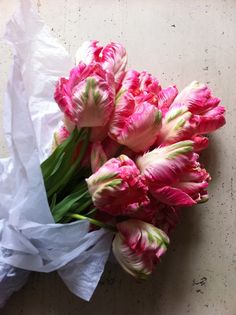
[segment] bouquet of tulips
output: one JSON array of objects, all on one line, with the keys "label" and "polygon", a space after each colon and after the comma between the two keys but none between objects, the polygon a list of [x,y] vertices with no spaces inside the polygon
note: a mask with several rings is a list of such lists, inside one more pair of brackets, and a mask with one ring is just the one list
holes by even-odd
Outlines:
[{"label": "bouquet of tulips", "polygon": [[[161,87],[157,78],[146,72],[127,69],[127,55],[123,45],[114,42],[102,47],[98,41],[88,41],[76,53],[75,64],[68,74],[61,77],[55,76],[53,86],[44,84],[38,95],[45,89],[55,96],[51,101],[56,111],[50,115],[50,120],[56,120],[54,135],[48,134],[47,150],[42,153],[41,166],[37,168],[43,179],[38,193],[45,197],[42,203],[34,203],[34,211],[40,212],[46,201],[54,221],[40,223],[47,223],[53,233],[49,237],[36,218],[30,220],[31,224],[22,219],[8,221],[8,229],[3,221],[2,238],[2,262],[16,268],[48,272],[57,269],[71,290],[82,298],[89,299],[100,277],[111,246],[114,255],[124,270],[136,278],[143,279],[149,275],[167,249],[171,232],[179,221],[182,207],[191,206],[208,200],[207,188],[211,177],[199,161],[199,153],[209,145],[207,135],[225,124],[224,107],[219,106],[220,100],[213,96],[209,88],[204,84],[194,81],[179,93],[177,86]],[[3,241],[11,229],[12,236],[17,231],[18,242],[27,243],[27,251],[14,241],[14,246],[9,246],[9,242]],[[41,135],[47,132],[47,128],[42,121],[48,114],[45,108],[40,121]],[[60,256],[60,245],[64,258],[55,263],[55,257],[50,256],[50,250]],[[81,288],[76,291],[72,284],[76,281],[69,273],[73,269],[73,277],[77,277]],[[28,263],[26,259],[32,260],[39,254],[42,263]],[[103,260],[101,266],[96,268],[94,262]],[[86,279],[80,280],[79,272],[86,275]],[[24,87],[29,101],[30,96],[25,83]],[[83,271],[81,265],[94,268]],[[91,287],[87,295],[80,292],[88,290],[86,286]],[[22,47],[15,47],[18,53],[23,51]],[[63,243],[63,232],[68,240]],[[61,242],[54,251],[56,241]],[[47,45],[51,39],[47,33]],[[78,258],[80,263],[72,264]],[[20,71],[22,82],[24,74]],[[33,21],[38,21],[33,15]],[[94,251],[89,254],[91,247]],[[28,20],[32,21],[32,15]],[[68,226],[69,232],[65,232]]]},{"label": "bouquet of tulips", "polygon": [[144,278],[152,272],[154,267],[166,250],[169,243],[169,234],[178,222],[181,207],[194,205],[208,200],[207,187],[211,176],[199,163],[199,153],[208,146],[207,134],[214,131],[225,123],[224,114],[225,108],[219,105],[220,100],[213,96],[209,88],[204,84],[194,81],[179,93],[175,85],[162,89],[157,79],[145,71],[126,70],[127,56],[124,47],[117,43],[111,43],[103,47],[96,40],[84,43],[76,55],[76,63],[68,78],[60,78],[55,89],[55,100],[64,114],[64,123],[54,135],[54,152],[42,165],[43,175],[48,198],[55,221],[64,223],[74,220],[88,219],[92,224],[91,228],[100,227],[108,228],[115,232],[112,248],[115,256],[125,270],[135,277]]}]

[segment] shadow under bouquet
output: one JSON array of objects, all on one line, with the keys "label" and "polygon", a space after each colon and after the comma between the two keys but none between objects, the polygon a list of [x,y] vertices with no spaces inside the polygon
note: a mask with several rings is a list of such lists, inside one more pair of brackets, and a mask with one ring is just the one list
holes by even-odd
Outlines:
[{"label": "shadow under bouquet", "polygon": [[29,271],[50,272],[56,270],[72,292],[86,300],[90,299],[98,283],[111,249],[115,257],[124,270],[137,279],[145,279],[153,270],[168,247],[171,232],[179,221],[182,207],[189,207],[208,200],[207,188],[211,177],[199,161],[199,153],[209,145],[207,135],[225,124],[224,107],[219,106],[220,101],[205,84],[195,81],[179,92],[176,86],[162,87],[154,76],[146,72],[127,69],[127,56],[124,46],[115,42],[101,47],[98,41],[85,42],[77,52],[74,65],[67,53],[32,9],[28,1],[22,1],[21,7],[7,26],[6,38],[14,49],[14,62],[7,89],[4,116],[6,137],[10,151],[10,159],[1,160],[0,241],[0,304],[26,281]]}]

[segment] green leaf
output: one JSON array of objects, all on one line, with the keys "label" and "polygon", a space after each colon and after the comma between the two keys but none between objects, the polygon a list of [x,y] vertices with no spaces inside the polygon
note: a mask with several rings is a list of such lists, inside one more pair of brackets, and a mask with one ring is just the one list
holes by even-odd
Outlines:
[{"label": "green leaf", "polygon": [[91,198],[87,190],[86,191],[81,194],[80,194],[77,192],[70,195],[65,198],[52,209],[52,213],[55,221],[56,223],[60,221],[68,212],[71,212],[72,208],[78,208],[79,206],[78,202],[83,203],[82,201],[88,200],[89,197],[91,201]]}]

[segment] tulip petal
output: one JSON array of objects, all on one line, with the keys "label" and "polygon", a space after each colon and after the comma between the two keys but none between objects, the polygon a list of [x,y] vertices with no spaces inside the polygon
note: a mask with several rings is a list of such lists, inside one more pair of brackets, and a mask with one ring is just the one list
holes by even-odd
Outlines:
[{"label": "tulip petal", "polygon": [[98,41],[96,40],[90,40],[92,41],[87,41],[83,43],[83,44],[77,51],[75,56],[76,64],[77,65],[81,62],[88,64],[94,61],[98,62],[99,60],[99,55],[102,49],[102,46],[98,46]]},{"label": "tulip petal", "polygon": [[192,139],[194,143],[194,150],[195,152],[199,152],[207,148],[209,143],[209,139],[206,137],[205,137],[199,135],[195,135],[197,136],[193,136]]},{"label": "tulip petal", "polygon": [[163,114],[165,114],[169,107],[171,105],[178,93],[176,86],[170,86],[166,88],[161,90],[158,94],[158,108],[161,109]]},{"label": "tulip petal", "polygon": [[133,113],[124,121],[124,125],[116,139],[119,143],[126,146],[135,152],[143,152],[147,150],[155,141],[159,130],[161,119],[161,112],[157,108],[150,104],[145,102],[145,103],[139,105]]},{"label": "tulip petal", "polygon": [[165,204],[172,206],[191,206],[197,203],[187,194],[180,189],[168,186],[163,186],[165,187],[158,188],[156,189],[151,187],[150,190],[152,195],[158,200],[164,203]]},{"label": "tulip petal", "polygon": [[204,115],[205,116],[199,116],[199,124],[197,128],[197,133],[202,134],[204,134],[212,132],[218,129],[224,125],[226,123],[224,115],[225,109],[223,106],[218,106]]},{"label": "tulip petal", "polygon": [[164,183],[172,183],[185,167],[189,160],[189,154],[193,148],[193,141],[183,141],[164,147],[155,149],[145,154],[137,159],[136,163],[140,170],[142,175],[144,175],[146,179],[152,182],[158,181]]}]

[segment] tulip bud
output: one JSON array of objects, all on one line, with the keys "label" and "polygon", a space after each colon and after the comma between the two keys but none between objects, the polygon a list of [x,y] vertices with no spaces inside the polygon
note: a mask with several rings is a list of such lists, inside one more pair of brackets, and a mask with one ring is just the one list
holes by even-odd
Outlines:
[{"label": "tulip bud", "polygon": [[76,54],[76,64],[79,64],[79,62],[83,62],[88,65],[89,63],[94,62],[99,63],[103,69],[113,74],[114,76],[117,88],[118,88],[125,74],[125,70],[127,62],[127,56],[125,48],[121,44],[112,42],[104,47],[98,45],[99,41],[91,40],[93,41],[88,41],[83,44],[78,50]]},{"label": "tulip bud", "polygon": [[109,159],[104,165],[99,168],[97,172],[92,175],[87,179],[88,189],[92,198],[92,200],[95,206],[102,211],[107,212],[112,215],[126,215],[135,212],[140,206],[148,201],[147,192],[147,188],[140,176],[140,172],[135,164],[131,159],[124,155],[119,156],[121,157]]},{"label": "tulip bud", "polygon": [[146,153],[142,156],[138,157],[136,163],[141,172],[141,174],[145,176],[145,178],[152,182],[163,182],[168,183],[173,181],[178,175],[186,165],[189,159],[189,154],[193,148],[193,141],[182,141],[177,143],[167,146],[155,149],[151,151]]},{"label": "tulip bud", "polygon": [[79,127],[92,127],[105,126],[109,120],[114,108],[114,80],[111,75],[104,71],[99,64],[92,64],[88,65],[80,64],[71,70],[69,79],[61,78],[58,83],[55,92],[55,99],[61,109],[67,118],[73,122]]},{"label": "tulip bud", "polygon": [[145,154],[137,160],[137,164],[145,178],[145,179],[148,184],[149,190],[153,197],[157,199],[158,201],[171,206],[190,206],[207,200],[207,193],[205,189],[208,187],[208,183],[210,179],[210,175],[201,166],[197,161],[199,155],[195,154],[190,155],[185,153],[192,149],[193,143],[190,141],[183,141],[176,144],[162,148],[156,149],[151,152]]},{"label": "tulip bud", "polygon": [[194,134],[206,134],[212,132],[221,127],[225,124],[225,120],[224,115],[225,110],[223,106],[218,106],[220,102],[219,98],[212,96],[211,90],[204,84],[197,81],[193,81],[193,82],[183,89],[183,91],[178,94],[170,108],[177,106],[187,108],[194,116],[198,124]]},{"label": "tulip bud", "polygon": [[59,130],[54,133],[54,139],[52,147],[52,151],[54,151],[57,147],[59,145],[63,143],[70,135],[70,133],[65,126],[63,126],[59,128]]},{"label": "tulip bud", "polygon": [[158,262],[160,258],[166,251],[169,243],[169,239],[167,235],[161,230],[148,223],[135,219],[131,219],[117,224],[118,232],[114,238],[112,247],[114,255],[124,270],[136,278],[140,279],[144,279],[150,274],[151,274],[155,266]]},{"label": "tulip bud", "polygon": [[111,120],[109,133],[110,137],[119,143],[126,146],[135,152],[143,152],[149,149],[154,143],[158,134],[161,125],[162,113],[157,107],[157,95],[161,88],[160,88],[158,80],[144,71],[140,73],[136,71],[130,70],[126,75],[122,83],[122,86],[116,98],[116,104],[114,113]]},{"label": "tulip bud", "polygon": [[[126,146],[135,152],[143,152],[147,150],[150,146],[154,144],[156,138],[159,131],[161,120],[161,113],[156,107],[151,104],[145,102],[137,105],[134,109],[131,115],[125,117],[129,110],[126,108],[126,112],[121,108],[117,104],[117,109],[114,115],[113,120],[110,127],[110,136],[114,139],[119,143]],[[127,107],[130,105],[127,102]]]}]

